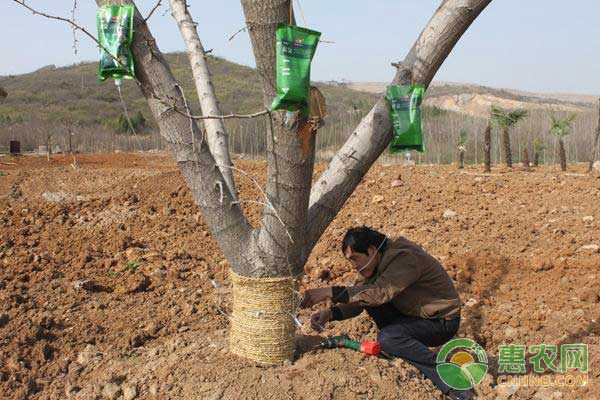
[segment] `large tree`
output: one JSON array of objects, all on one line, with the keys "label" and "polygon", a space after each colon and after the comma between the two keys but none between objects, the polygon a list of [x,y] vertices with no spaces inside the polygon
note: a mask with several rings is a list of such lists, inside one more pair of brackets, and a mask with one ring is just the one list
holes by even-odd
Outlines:
[{"label": "large tree", "polygon": [[[189,118],[184,96],[143,17],[136,11],[133,53],[136,60],[137,80],[163,136],[168,142],[178,166],[190,188],[194,199],[236,275],[251,278],[289,277],[293,280],[299,276],[314,246],[369,169],[388,145],[392,137],[391,123],[383,95],[349,136],[315,184],[311,187],[315,150],[312,135],[308,155],[304,154],[299,133],[309,122],[303,114],[280,111],[267,113],[269,130],[265,131],[267,147],[267,184],[264,193],[264,212],[261,225],[254,229],[245,217],[237,197],[231,171],[246,174],[232,166],[227,145],[225,128],[218,117],[219,111],[200,37],[185,0],[168,0],[185,42],[204,118]],[[444,0],[434,14],[402,62],[396,63],[396,74],[390,84],[397,85],[418,82],[428,86],[437,71],[463,34],[491,0]],[[290,0],[241,0],[262,86],[264,107],[268,109],[276,92],[275,33],[278,23],[293,21]],[[285,331],[294,317],[288,298],[277,297],[286,315],[280,330]],[[275,343],[257,341],[259,353],[267,352]],[[269,313],[259,310],[255,314],[265,319],[264,325],[270,325]],[[256,324],[242,326],[252,338]],[[243,321],[233,317],[232,330],[239,329]],[[275,344],[289,340],[289,334],[278,337]],[[234,317],[240,300],[234,292]],[[198,124],[201,119],[204,123],[204,131]],[[205,130],[209,140],[202,140]]]}]

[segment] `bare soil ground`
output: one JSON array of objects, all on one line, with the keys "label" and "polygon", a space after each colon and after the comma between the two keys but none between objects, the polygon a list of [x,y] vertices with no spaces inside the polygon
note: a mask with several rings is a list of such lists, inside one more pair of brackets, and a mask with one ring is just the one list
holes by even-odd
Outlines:
[{"label": "bare soil ground", "polygon": [[[310,350],[318,335],[306,326],[298,332],[298,358],[291,364],[268,368],[229,355],[227,340],[230,295],[226,263],[172,160],[166,155],[78,155],[79,169],[70,168],[70,158],[58,156],[48,163],[43,157],[1,158],[0,171],[0,399],[409,399],[438,399],[441,395],[407,363],[370,357],[348,350]],[[473,338],[485,347],[491,360],[491,373],[477,389],[480,398],[597,399],[600,388],[600,252],[600,177],[561,174],[555,165],[530,171],[496,169],[491,177],[478,174],[481,168],[469,167],[463,174],[451,166],[405,166],[376,164],[317,244],[306,266],[303,288],[353,282],[355,277],[341,255],[340,242],[347,227],[366,224],[393,236],[403,235],[415,241],[439,258],[455,281],[465,304],[459,336]],[[589,385],[577,388],[496,387],[494,365],[500,344],[536,344],[587,343],[590,347]],[[376,331],[365,315],[353,320],[334,323],[322,335],[346,333],[357,339],[375,338]],[[237,160],[235,164],[265,182],[265,162]],[[259,200],[260,194],[250,180],[237,176],[242,198]],[[254,225],[260,223],[261,207],[251,203],[244,209]],[[305,325],[311,312],[304,309],[299,316]],[[585,166],[574,166],[570,172],[583,173]],[[392,188],[391,181],[400,177],[403,184]],[[318,165],[316,175],[326,166]]]}]

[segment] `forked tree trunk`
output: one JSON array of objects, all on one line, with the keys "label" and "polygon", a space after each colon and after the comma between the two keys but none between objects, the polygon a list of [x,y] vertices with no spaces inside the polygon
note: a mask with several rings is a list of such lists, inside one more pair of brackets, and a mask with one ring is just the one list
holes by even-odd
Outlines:
[{"label": "forked tree trunk", "polygon": [[[306,118],[295,113],[275,112],[271,114],[269,129],[266,133],[268,170],[265,197],[259,200],[265,203],[261,228],[252,228],[229,190],[224,190],[225,179],[208,147],[197,142],[198,123],[174,111],[172,106],[184,111],[183,99],[171,72],[141,16],[136,11],[133,53],[136,60],[137,78],[163,136],[170,144],[181,171],[191,189],[194,200],[200,206],[205,220],[235,272],[233,279],[239,290],[234,290],[234,314],[232,318],[232,332],[245,342],[251,341],[252,345],[244,348],[232,339],[232,345],[238,346],[236,352],[264,362],[270,362],[269,358],[261,358],[260,354],[270,353],[274,347],[293,348],[293,331],[290,327],[293,320],[293,280],[302,273],[303,267],[315,244],[369,169],[391,141],[391,124],[385,101],[382,96],[349,137],[310,191],[314,159],[314,135],[311,142],[309,157],[304,157],[297,132],[304,125]],[[427,86],[460,37],[491,0],[444,0],[398,69],[392,84],[422,83]],[[290,0],[241,0],[263,89],[263,105],[268,108],[276,92],[275,69],[275,32],[277,25],[290,19]],[[196,34],[182,25],[179,19],[188,51],[197,50]],[[236,314],[236,303],[249,301],[255,306],[263,304],[269,307],[264,313],[258,308]]]},{"label": "forked tree trunk", "polygon": [[491,172],[491,126],[488,122],[484,135],[484,172]]},{"label": "forked tree trunk", "polygon": [[505,162],[507,167],[512,168],[512,160],[511,145],[510,141],[509,128],[508,129],[507,127],[503,129],[503,141],[504,153]]},{"label": "forked tree trunk", "polygon": [[595,136],[591,150],[590,158],[588,168],[588,173],[592,172],[593,166],[597,152],[599,152],[600,150],[598,147],[599,146],[600,138],[600,100],[599,98],[598,118],[598,122],[596,130]]},{"label": "forked tree trunk", "polygon": [[567,171],[567,165],[565,147],[563,138],[559,138],[558,143],[559,141],[559,154],[561,169],[563,171]]}]

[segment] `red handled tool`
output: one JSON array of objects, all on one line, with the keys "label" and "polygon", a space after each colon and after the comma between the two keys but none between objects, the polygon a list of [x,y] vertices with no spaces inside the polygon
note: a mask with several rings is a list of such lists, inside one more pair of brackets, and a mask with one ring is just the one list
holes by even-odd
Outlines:
[{"label": "red handled tool", "polygon": [[348,336],[344,335],[342,336],[336,336],[327,338],[316,347],[323,348],[335,348],[339,347],[350,348],[358,351],[365,354],[372,355],[380,355],[381,349],[379,342],[375,341],[364,341],[362,342],[352,341]]}]

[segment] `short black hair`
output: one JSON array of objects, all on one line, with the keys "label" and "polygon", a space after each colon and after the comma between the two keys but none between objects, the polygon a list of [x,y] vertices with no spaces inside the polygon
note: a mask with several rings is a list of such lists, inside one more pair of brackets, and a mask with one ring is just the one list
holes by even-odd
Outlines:
[{"label": "short black hair", "polygon": [[348,229],[342,241],[342,252],[345,254],[347,248],[350,247],[353,252],[357,252],[365,254],[368,254],[368,249],[371,245],[379,249],[378,251],[382,253],[384,252],[387,246],[386,236],[385,235],[366,226],[356,227]]}]

